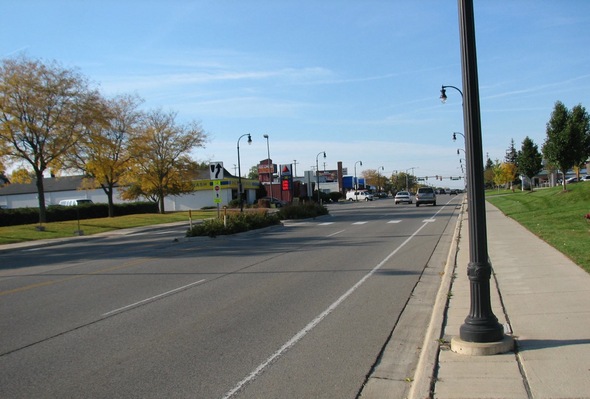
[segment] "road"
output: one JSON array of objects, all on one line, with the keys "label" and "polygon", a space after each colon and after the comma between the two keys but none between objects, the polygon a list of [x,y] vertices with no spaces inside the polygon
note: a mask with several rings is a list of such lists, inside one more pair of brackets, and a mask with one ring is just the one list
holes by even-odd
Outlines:
[{"label": "road", "polygon": [[[443,268],[459,208],[460,197],[439,196],[438,206],[393,205],[393,199],[329,205],[330,216],[304,221],[287,221],[285,225],[233,236],[182,239],[183,228],[147,231],[128,235],[117,234],[62,243],[53,246],[0,253],[0,398],[305,398],[355,398],[388,339],[395,333],[398,322],[426,267]],[[403,334],[421,334],[426,326],[417,322]],[[434,299],[434,292],[424,296],[426,313]],[[413,358],[400,363],[410,371]],[[424,315],[416,315],[416,320],[428,320]]]}]

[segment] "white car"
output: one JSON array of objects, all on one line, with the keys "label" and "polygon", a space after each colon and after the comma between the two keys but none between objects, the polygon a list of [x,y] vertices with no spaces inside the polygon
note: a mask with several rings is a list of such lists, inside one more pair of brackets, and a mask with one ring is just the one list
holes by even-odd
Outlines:
[{"label": "white car", "polygon": [[395,204],[404,203],[412,204],[412,199],[411,194],[407,191],[399,191],[395,196],[394,198]]},{"label": "white car", "polygon": [[587,175],[583,177],[582,176],[581,181],[590,181],[590,175]]},{"label": "white car", "polygon": [[356,191],[352,190],[347,192],[346,197],[347,201],[358,201],[362,200],[367,201],[372,201],[373,199],[373,195],[367,191],[359,190]]}]

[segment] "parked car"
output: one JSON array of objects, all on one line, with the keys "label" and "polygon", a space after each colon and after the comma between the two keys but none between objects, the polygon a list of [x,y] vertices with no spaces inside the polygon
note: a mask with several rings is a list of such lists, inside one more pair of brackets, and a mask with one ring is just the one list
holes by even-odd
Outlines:
[{"label": "parked car", "polygon": [[451,189],[449,193],[451,195],[456,195],[458,194],[458,190],[456,189]]},{"label": "parked car", "polygon": [[587,175],[582,178],[581,177],[581,181],[590,181],[590,175]]},{"label": "parked car", "polygon": [[394,198],[394,200],[395,204],[404,203],[412,204],[412,199],[411,194],[407,191],[401,191],[397,192]]},{"label": "parked car", "polygon": [[356,191],[352,190],[347,192],[346,197],[347,201],[358,201],[362,200],[367,201],[372,201],[373,199],[373,195],[367,191],[363,190],[358,190]]},{"label": "parked car", "polygon": [[573,177],[566,179],[566,182],[567,184],[574,183],[578,182],[578,178],[576,177]]},{"label": "parked car", "polygon": [[416,201],[416,205],[417,207],[421,205],[422,204],[431,204],[436,207],[436,195],[434,189],[431,187],[422,187],[418,189],[418,191],[415,197]]},{"label": "parked car", "polygon": [[268,201],[271,207],[275,206],[273,207],[279,208],[287,205],[287,202],[273,197],[262,197],[264,198],[260,198],[259,201]]},{"label": "parked car", "polygon": [[64,206],[75,206],[88,204],[92,204],[93,202],[92,200],[88,199],[67,199],[65,200],[61,200],[59,201],[59,205]]}]

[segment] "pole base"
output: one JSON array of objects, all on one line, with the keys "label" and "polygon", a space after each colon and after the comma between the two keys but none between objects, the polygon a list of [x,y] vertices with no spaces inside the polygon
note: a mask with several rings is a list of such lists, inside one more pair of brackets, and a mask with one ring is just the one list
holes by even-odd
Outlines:
[{"label": "pole base", "polygon": [[453,337],[451,340],[451,350],[456,353],[471,356],[486,356],[510,352],[514,349],[514,339],[510,336],[504,336],[501,341],[480,343],[478,342],[468,342],[463,340],[459,337]]}]

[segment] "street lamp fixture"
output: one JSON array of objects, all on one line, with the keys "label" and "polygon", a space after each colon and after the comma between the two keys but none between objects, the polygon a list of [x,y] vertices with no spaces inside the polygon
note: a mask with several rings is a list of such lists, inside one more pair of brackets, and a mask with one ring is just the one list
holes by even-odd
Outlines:
[{"label": "street lamp fixture", "polygon": [[243,212],[243,191],[241,177],[240,152],[240,146],[239,148],[240,139],[247,136],[248,138],[248,142],[249,146],[252,142],[251,135],[249,134],[245,134],[241,136],[240,136],[237,141],[237,146],[238,168],[238,191],[240,208],[240,212]]},{"label": "street lamp fixture", "polygon": [[442,85],[441,89],[440,93],[441,91],[440,99],[442,103],[445,103],[447,99],[446,90],[446,88],[452,88],[456,90],[460,93],[462,98],[463,98],[463,94],[461,90],[458,88],[454,86],[448,85]]},{"label": "street lamp fixture", "polygon": [[362,166],[362,161],[356,161],[354,165],[354,179],[355,177],[354,188],[356,192],[358,189],[358,183],[356,167],[357,164],[361,164],[359,165]]},{"label": "street lamp fixture", "polygon": [[463,137],[465,141],[465,135],[463,133],[457,132],[453,132],[452,138],[454,142],[455,140],[456,142],[456,135],[458,134],[462,136],[463,136]]},{"label": "street lamp fixture", "polygon": [[319,168],[318,157],[323,154],[323,157],[325,160],[326,156],[326,152],[324,151],[320,151],[316,156],[316,172],[317,192],[317,197],[318,203],[321,203],[320,194],[320,185],[319,172]]}]

